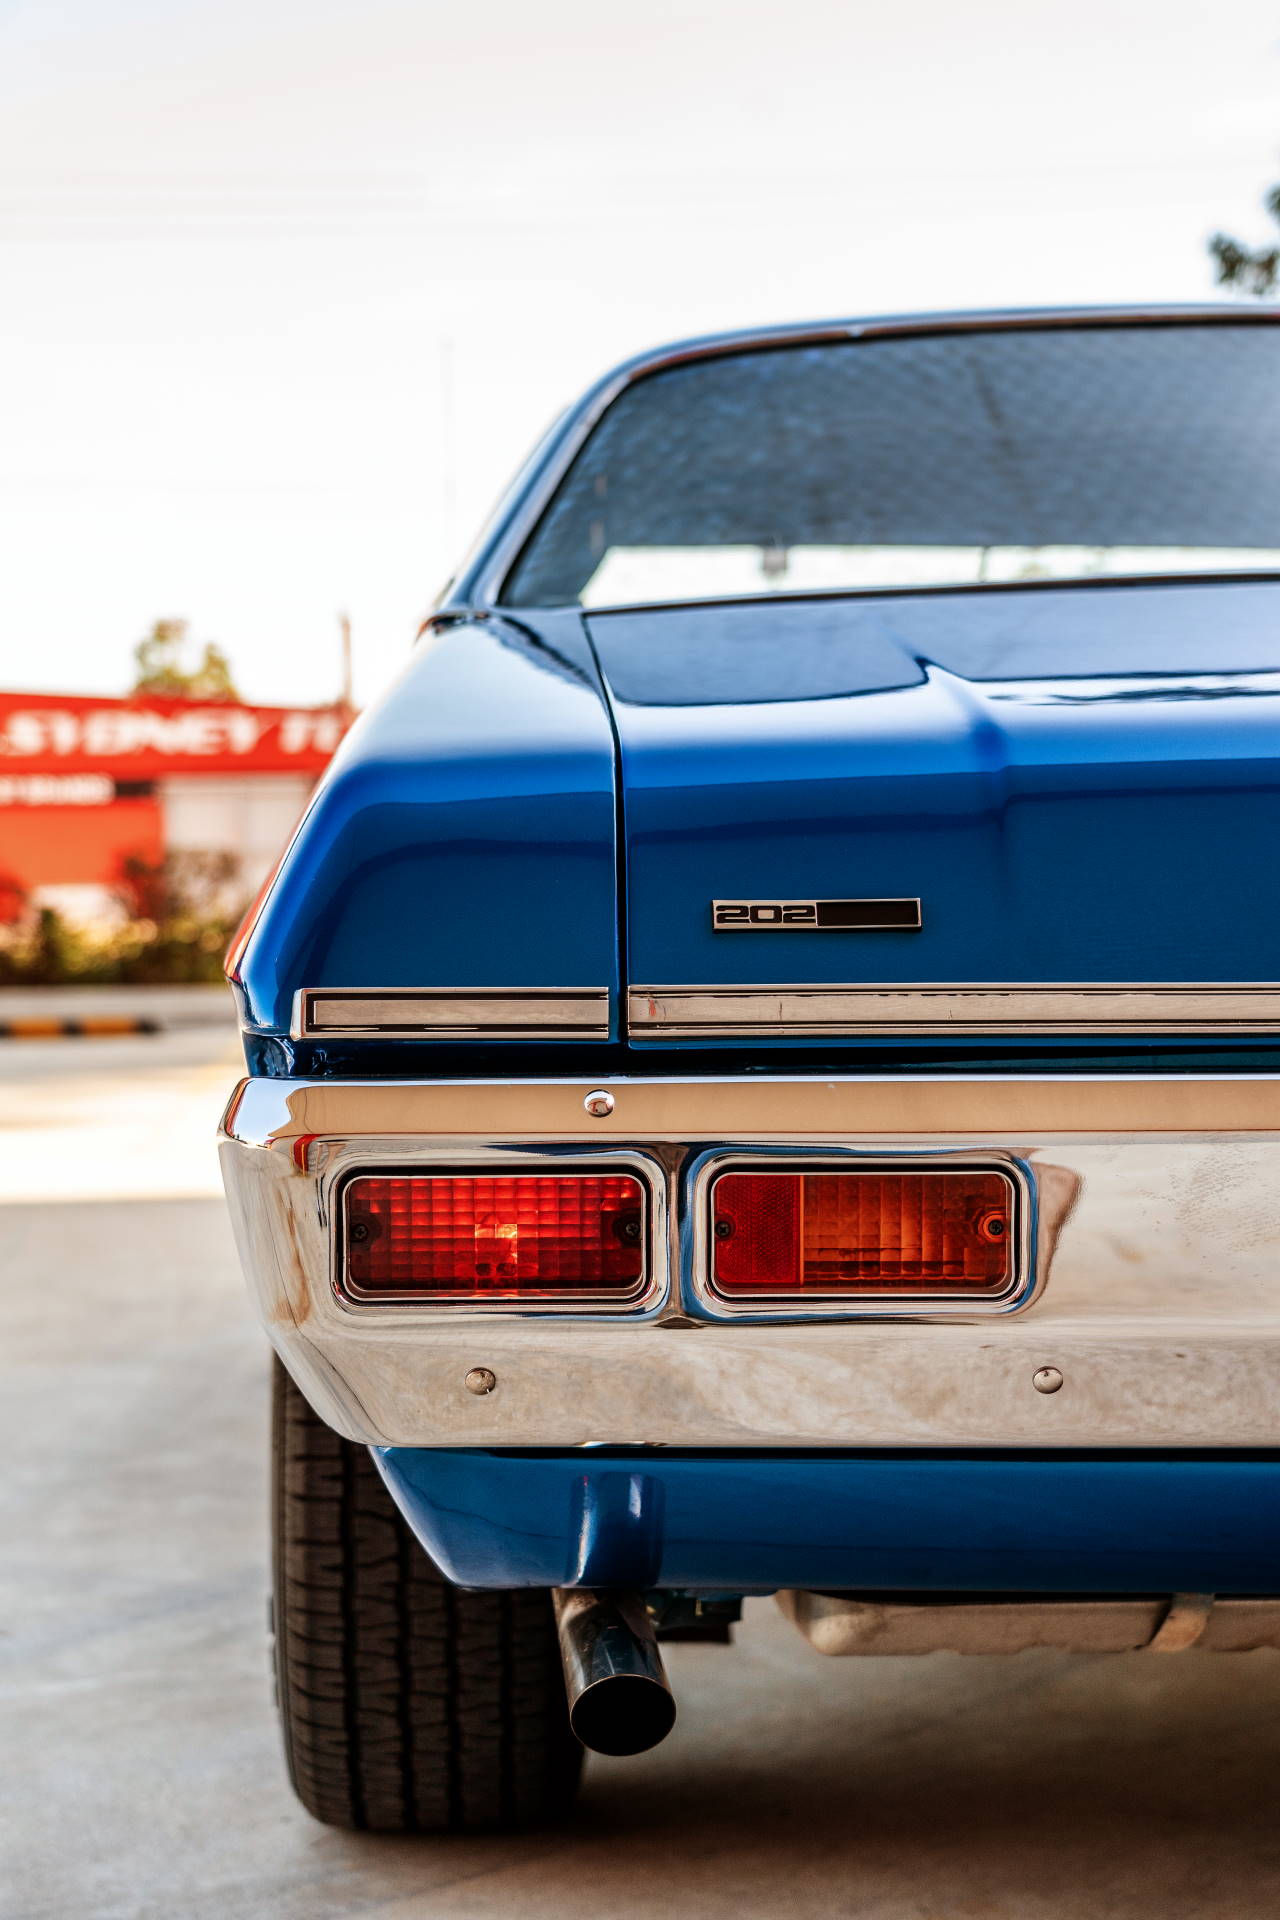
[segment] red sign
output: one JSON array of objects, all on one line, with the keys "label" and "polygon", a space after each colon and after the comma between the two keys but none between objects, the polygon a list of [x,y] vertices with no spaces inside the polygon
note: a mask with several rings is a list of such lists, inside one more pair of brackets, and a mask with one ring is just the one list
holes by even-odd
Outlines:
[{"label": "red sign", "polygon": [[[0,693],[0,779],[12,784],[13,776],[106,774],[118,779],[149,779],[181,773],[290,772],[317,774],[323,770],[352,719],[342,707],[286,708],[196,702],[147,695],[120,700],[56,694]],[[35,798],[17,788],[5,796],[10,804]]]}]

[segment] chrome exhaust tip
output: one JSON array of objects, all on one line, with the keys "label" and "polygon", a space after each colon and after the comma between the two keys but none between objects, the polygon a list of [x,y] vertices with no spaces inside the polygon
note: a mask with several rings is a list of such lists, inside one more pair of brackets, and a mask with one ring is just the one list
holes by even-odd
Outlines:
[{"label": "chrome exhaust tip", "polygon": [[572,1731],[584,1747],[612,1757],[638,1754],[658,1745],[675,1725],[676,1709],[650,1618],[638,1594],[559,1588],[553,1595]]}]

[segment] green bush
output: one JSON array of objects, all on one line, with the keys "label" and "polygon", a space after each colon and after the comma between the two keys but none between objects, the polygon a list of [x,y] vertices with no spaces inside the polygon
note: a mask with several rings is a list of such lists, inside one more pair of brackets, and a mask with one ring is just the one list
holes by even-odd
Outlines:
[{"label": "green bush", "polygon": [[198,921],[176,919],[160,924],[147,920],[130,920],[112,928],[84,929],[70,923],[52,909],[42,909],[31,923],[17,929],[0,931],[0,986],[215,983],[222,979],[222,960],[235,926],[233,920]]},{"label": "green bush", "polygon": [[222,979],[222,960],[241,915],[240,904],[231,897],[235,863],[220,855],[176,855],[155,866],[139,861],[127,862],[117,894],[126,918],[94,926],[80,926],[47,907],[0,929],[0,986],[217,983]]}]

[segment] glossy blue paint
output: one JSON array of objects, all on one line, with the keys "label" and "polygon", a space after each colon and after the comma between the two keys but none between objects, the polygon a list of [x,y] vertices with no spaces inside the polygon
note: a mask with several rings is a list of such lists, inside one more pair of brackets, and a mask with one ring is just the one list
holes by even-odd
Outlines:
[{"label": "glossy blue paint", "polygon": [[323,782],[254,929],[238,971],[245,1024],[258,1033],[287,1034],[293,993],[301,986],[617,986],[614,754],[609,721],[576,614],[566,622],[546,621],[539,640],[507,620],[470,621],[425,641],[400,679],[352,731]]},{"label": "glossy blue paint", "polygon": [[1280,1457],[870,1454],[684,1455],[659,1451],[524,1453],[387,1448],[373,1451],[387,1485],[426,1551],[450,1580],[471,1588],[577,1585],[765,1593],[778,1588],[1122,1594],[1183,1591],[1280,1594]]},{"label": "glossy blue paint", "polygon": [[[971,327],[1276,322],[1266,311],[1220,307],[1156,311],[905,316],[725,334],[643,355],[599,381],[535,451],[446,600],[420,655],[344,744],[281,871],[241,962],[240,1000],[251,1051],[264,1073],[418,1072],[453,1056],[445,1043],[408,1043],[389,1066],[374,1042],[295,1046],[285,1038],[298,986],[609,986],[614,989],[612,1068],[659,1049],[695,1057],[689,1044],[648,1040],[629,1050],[620,1031],[620,988],[644,985],[1269,980],[1280,941],[1280,895],[1264,882],[1280,822],[1280,582],[1219,580],[774,597],[607,613],[494,611],[502,576],[585,432],[628,383],[691,359],[750,348]],[[922,932],[711,933],[710,899],[920,894]],[[758,1062],[811,1057],[812,1045],[778,1036],[751,1044]],[[514,1056],[543,1072],[586,1051],[522,1043]],[[891,1064],[866,1038],[844,1043],[844,1053]],[[904,1040],[892,1054],[906,1062],[939,1042]],[[616,845],[615,744],[625,844]]]},{"label": "glossy blue paint", "polygon": [[[1280,583],[1221,580],[735,602],[588,616],[617,720],[624,792],[630,981],[643,985],[722,983],[1262,981],[1273,978],[1280,944],[1280,895],[1263,881],[1280,834]],[[710,900],[908,895],[923,899],[921,932],[712,933]]]}]

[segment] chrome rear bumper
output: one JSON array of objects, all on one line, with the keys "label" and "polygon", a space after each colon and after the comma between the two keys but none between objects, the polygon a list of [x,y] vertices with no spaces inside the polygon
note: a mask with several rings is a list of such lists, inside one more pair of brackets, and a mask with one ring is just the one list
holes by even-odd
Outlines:
[{"label": "chrome rear bumper", "polygon": [[[1280,1446],[1280,1082],[1259,1076],[1165,1078],[1057,1078],[614,1080],[589,1112],[590,1082],[244,1082],[224,1116],[222,1163],[244,1267],[268,1333],[316,1410],[350,1439],[418,1447],[565,1447],[616,1444],[693,1448],[1192,1448]],[[698,1173],[711,1153],[763,1147],[799,1150],[1008,1155],[1029,1171],[1037,1190],[1036,1285],[1001,1315],[728,1323],[707,1318],[696,1290]],[[348,1304],[334,1289],[334,1192],[354,1167],[563,1163],[565,1156],[643,1164],[650,1180],[661,1285],[641,1314],[613,1319]],[[464,1381],[478,1367],[496,1376],[495,1390],[477,1396]],[[1033,1377],[1046,1368],[1062,1374],[1061,1391],[1037,1391]]]}]

